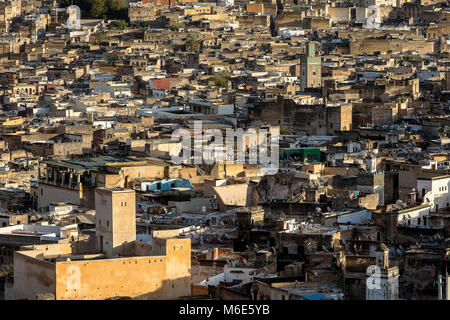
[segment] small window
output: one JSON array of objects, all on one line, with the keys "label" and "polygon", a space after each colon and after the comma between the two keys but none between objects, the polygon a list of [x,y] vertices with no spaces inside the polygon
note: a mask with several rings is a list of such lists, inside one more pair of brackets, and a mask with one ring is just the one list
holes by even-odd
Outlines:
[{"label": "small window", "polygon": [[109,227],[109,220],[107,220],[107,227]]},{"label": "small window", "polygon": [[101,225],[101,220],[99,220],[99,225]]}]

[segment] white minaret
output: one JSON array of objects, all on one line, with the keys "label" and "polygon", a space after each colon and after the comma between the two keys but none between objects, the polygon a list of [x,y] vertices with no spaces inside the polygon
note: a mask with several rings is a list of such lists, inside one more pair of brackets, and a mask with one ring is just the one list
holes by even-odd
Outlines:
[{"label": "white minaret", "polygon": [[376,266],[377,266],[382,269],[388,269],[389,267],[389,250],[384,243],[381,243],[378,247],[375,252],[376,262]]},{"label": "white minaret", "polygon": [[398,300],[399,283],[399,274],[398,267],[389,267],[389,250],[382,242],[375,252],[376,264],[368,267],[366,273],[366,300]]},{"label": "white minaret", "polygon": [[372,155],[368,155],[365,160],[366,170],[371,173],[376,173],[377,169],[377,164],[376,166],[377,160],[376,162],[376,157]]}]

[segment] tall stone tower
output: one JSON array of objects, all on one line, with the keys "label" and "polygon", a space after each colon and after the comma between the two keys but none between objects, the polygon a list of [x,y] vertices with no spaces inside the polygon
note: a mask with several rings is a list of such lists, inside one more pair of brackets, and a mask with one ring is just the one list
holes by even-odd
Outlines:
[{"label": "tall stone tower", "polygon": [[118,257],[121,253],[123,243],[128,242],[136,241],[136,215],[135,194],[134,190],[118,188],[109,189],[103,188],[97,188],[95,196],[96,222],[96,232],[99,250],[106,253],[107,257]]},{"label": "tall stone tower", "polygon": [[376,265],[372,265],[367,268],[366,275],[366,300],[398,300],[399,284],[399,271],[397,266],[389,267],[389,249],[382,242],[375,251]]},{"label": "tall stone tower", "polygon": [[306,48],[306,53],[300,56],[300,87],[302,91],[306,88],[312,88],[321,87],[321,57],[316,57],[316,48],[314,42],[308,42]]},{"label": "tall stone tower", "polygon": [[375,156],[371,155],[367,155],[367,156],[364,160],[366,166],[366,170],[371,173],[376,173],[377,169],[377,160]]}]

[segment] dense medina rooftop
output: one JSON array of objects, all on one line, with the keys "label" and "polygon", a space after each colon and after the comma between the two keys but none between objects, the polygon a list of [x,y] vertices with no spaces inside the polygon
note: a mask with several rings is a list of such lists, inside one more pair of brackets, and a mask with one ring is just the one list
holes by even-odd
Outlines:
[{"label": "dense medina rooftop", "polygon": [[[10,0],[0,3],[0,299],[13,300],[196,299],[231,300],[449,300],[448,268],[450,212],[449,97],[450,88],[449,11],[447,1],[349,1],[339,2],[282,0],[197,2],[188,0],[86,1],[45,0],[41,2]],[[372,286],[374,277],[382,285]]]}]

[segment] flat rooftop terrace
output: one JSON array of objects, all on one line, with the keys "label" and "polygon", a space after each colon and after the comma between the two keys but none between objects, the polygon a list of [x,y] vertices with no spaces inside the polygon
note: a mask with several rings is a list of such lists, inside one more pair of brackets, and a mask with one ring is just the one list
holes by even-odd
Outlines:
[{"label": "flat rooftop terrace", "polygon": [[50,166],[63,167],[76,170],[94,170],[99,169],[105,167],[109,163],[125,164],[130,163],[137,162],[140,160],[130,159],[129,158],[123,159],[117,158],[110,156],[100,156],[102,157],[89,158],[77,160],[49,160],[44,162]]}]

